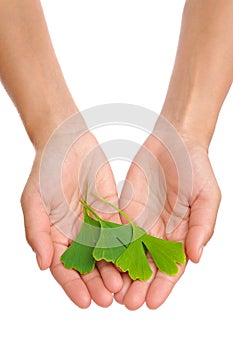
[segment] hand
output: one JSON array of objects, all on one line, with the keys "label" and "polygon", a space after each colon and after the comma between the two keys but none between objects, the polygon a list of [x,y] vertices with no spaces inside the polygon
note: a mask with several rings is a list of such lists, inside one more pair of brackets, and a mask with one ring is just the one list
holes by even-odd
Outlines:
[{"label": "hand", "polygon": [[[60,261],[60,257],[67,248],[70,242],[72,228],[75,227],[73,235],[77,235],[77,224],[83,212],[79,202],[80,197],[85,195],[86,184],[89,183],[89,192],[96,191],[104,197],[112,201],[118,200],[114,179],[109,165],[94,136],[86,130],[73,145],[64,159],[62,170],[62,181],[65,198],[61,201],[56,184],[56,174],[62,144],[66,145],[66,141],[73,137],[73,130],[68,128],[65,133],[55,137],[49,147],[37,152],[30,176],[22,195],[22,207],[24,215],[27,240],[36,254],[39,267],[43,270],[49,268],[54,277],[62,287],[73,302],[82,308],[89,307],[92,298],[99,305],[103,307],[109,306],[113,299],[112,293],[119,291],[122,286],[122,279],[120,274],[112,264],[102,261],[98,263],[93,271],[85,275],[81,275],[75,271],[66,269]],[[119,215],[105,214],[105,219],[110,219],[120,223]],[[88,195],[88,202],[93,205],[95,199]],[[69,214],[75,212],[75,219],[71,222]],[[72,210],[67,212],[66,200]]]},{"label": "hand", "polygon": [[[166,239],[184,242],[187,258],[195,262],[199,261],[204,247],[213,234],[217,212],[220,202],[220,193],[208,156],[207,150],[200,146],[192,143],[184,134],[182,138],[185,142],[182,148],[182,140],[173,134],[174,128],[172,132],[173,136],[168,132],[164,132],[164,124],[161,128],[155,128],[154,132],[148,138],[137,154],[129,170],[120,200],[122,209],[140,225],[147,229],[149,234]],[[154,309],[159,307],[166,299],[174,286],[185,270],[185,266],[180,266],[178,276],[169,276],[157,270],[149,255],[148,258],[154,275],[148,282],[132,281],[127,274],[123,274],[124,285],[121,291],[115,294],[115,299],[120,303],[125,304],[127,308],[134,310],[140,307],[145,301],[149,308]],[[171,157],[172,152],[175,159]]]}]

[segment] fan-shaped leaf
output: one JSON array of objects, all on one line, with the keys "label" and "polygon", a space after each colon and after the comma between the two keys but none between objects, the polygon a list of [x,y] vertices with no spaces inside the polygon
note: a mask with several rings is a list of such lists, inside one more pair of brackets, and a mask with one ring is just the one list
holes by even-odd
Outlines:
[{"label": "fan-shaped leaf", "polygon": [[145,235],[142,239],[145,245],[159,270],[169,275],[176,275],[179,271],[177,263],[181,264],[185,264],[186,259],[182,242],[177,242],[160,239],[149,235]]},{"label": "fan-shaped leaf", "polygon": [[148,280],[151,276],[152,275],[152,271],[149,265],[145,252],[141,239],[140,237],[139,239],[132,242],[130,244],[128,247],[121,256],[117,259],[116,264],[123,272],[127,271],[129,275],[133,280],[138,279],[144,281]]},{"label": "fan-shaped leaf", "polygon": [[99,222],[93,219],[86,213],[84,213],[84,222],[83,222],[79,233],[75,240],[71,244],[61,257],[61,260],[65,267],[69,269],[74,269],[82,274],[90,273],[94,268],[95,264],[95,260],[92,254],[96,243],[99,238],[100,230],[100,226]]},{"label": "fan-shaped leaf", "polygon": [[101,219],[100,223],[101,227],[99,239],[93,251],[93,257],[98,261],[103,259],[109,262],[115,262],[120,255],[124,252],[126,248],[129,244],[132,238],[132,227],[130,226],[105,221]]}]

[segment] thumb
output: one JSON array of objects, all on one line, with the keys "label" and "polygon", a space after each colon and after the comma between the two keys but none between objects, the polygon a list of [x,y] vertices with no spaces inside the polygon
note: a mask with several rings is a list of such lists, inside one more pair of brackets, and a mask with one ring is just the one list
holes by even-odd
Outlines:
[{"label": "thumb", "polygon": [[220,189],[216,186],[211,188],[211,189],[207,187],[201,191],[191,206],[190,216],[189,223],[189,228],[186,240],[186,249],[188,257],[194,262],[199,262],[204,247],[213,235],[218,209],[220,204],[221,196]]},{"label": "thumb", "polygon": [[21,198],[21,203],[24,216],[24,221],[26,236],[27,241],[36,254],[38,264],[40,269],[44,270],[50,267],[52,261],[53,255],[53,244],[50,233],[50,221],[48,216],[44,208],[39,192],[35,190],[28,190],[26,186]]}]

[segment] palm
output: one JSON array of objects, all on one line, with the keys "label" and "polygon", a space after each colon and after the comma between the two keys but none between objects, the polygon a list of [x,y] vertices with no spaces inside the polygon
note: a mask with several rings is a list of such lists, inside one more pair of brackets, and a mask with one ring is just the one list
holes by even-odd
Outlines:
[{"label": "palm", "polygon": [[[98,263],[96,268],[90,273],[82,276],[73,270],[66,270],[60,261],[60,257],[67,248],[70,243],[70,239],[77,234],[82,214],[82,209],[80,205],[79,199],[84,196],[87,183],[89,184],[89,193],[96,192],[114,202],[117,198],[115,183],[110,167],[105,158],[96,140],[91,133],[88,132],[74,144],[66,156],[62,169],[62,192],[65,198],[61,200],[54,175],[51,169],[57,166],[52,164],[56,159],[56,154],[49,158],[49,164],[44,163],[44,173],[43,170],[40,180],[43,182],[39,188],[40,154],[38,155],[34,163],[33,168],[24,191],[22,198],[22,205],[24,213],[27,238],[29,242],[37,254],[38,263],[42,269],[50,267],[52,274],[72,300],[80,307],[87,307],[90,303],[92,298],[98,305],[107,306],[112,303],[112,293],[119,291],[122,286],[122,281],[119,272],[115,269],[113,265],[102,262]],[[92,204],[96,206],[95,197],[89,195],[88,199]],[[102,212],[106,219],[114,215],[110,213]],[[116,213],[112,219],[116,221],[121,221]],[[95,172],[90,176],[91,171]],[[45,204],[47,211],[44,207]]]},{"label": "palm", "polygon": [[[145,228],[151,235],[166,239],[184,242],[187,256],[196,263],[200,257],[200,247],[205,245],[213,232],[215,220],[220,200],[220,193],[206,153],[202,148],[193,147],[190,143],[188,147],[189,159],[192,171],[192,180],[190,184],[187,173],[186,182],[179,183],[179,172],[174,161],[169,153],[152,134],[146,141],[136,156],[127,175],[127,181],[123,189],[120,202],[122,207],[137,223]],[[136,281],[132,282],[125,273],[124,278],[124,286],[121,292],[117,293],[115,297],[118,302],[123,303],[130,309],[135,309],[141,306],[145,301],[150,308],[156,308],[162,304],[170,293],[173,287],[185,270],[185,266],[180,266],[178,276],[169,276],[157,270],[149,255],[148,257],[154,276],[147,282]],[[153,157],[156,161],[153,166]],[[182,171],[186,169],[185,163]],[[182,158],[182,154],[177,155]]]}]

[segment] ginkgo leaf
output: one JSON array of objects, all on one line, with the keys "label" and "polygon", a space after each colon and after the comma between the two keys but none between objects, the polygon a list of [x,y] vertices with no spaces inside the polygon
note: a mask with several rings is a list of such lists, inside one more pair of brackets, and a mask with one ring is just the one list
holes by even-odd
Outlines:
[{"label": "ginkgo leaf", "polygon": [[132,227],[130,226],[106,221],[100,218],[94,211],[87,203],[87,202],[82,200],[81,202],[86,210],[90,211],[96,218],[100,224],[100,235],[95,247],[93,251],[93,256],[96,261],[104,260],[108,262],[115,262],[117,258],[121,255],[129,244],[131,240],[132,236]]},{"label": "ginkgo leaf", "polygon": [[115,262],[119,256],[123,253],[129,244],[131,240],[132,236],[132,228],[131,226],[114,223],[101,220],[100,223],[101,226],[99,239],[93,251],[93,256],[97,261],[104,260],[108,262]]},{"label": "ginkgo leaf", "polygon": [[131,242],[131,243],[121,256],[117,259],[116,264],[123,272],[128,272],[129,276],[134,280],[136,279],[140,279],[141,281],[145,281],[149,279],[152,275],[152,271],[149,265],[145,252],[141,239],[142,238],[140,238],[132,242]]},{"label": "ginkgo leaf", "polygon": [[[183,244],[180,242],[169,241],[148,235],[144,229],[136,225],[128,215],[103,198],[98,196],[102,200],[110,205],[128,220],[131,225],[124,225],[106,221],[99,217],[86,201],[80,200],[84,208],[84,220],[80,232],[74,241],[61,257],[61,260],[65,267],[74,269],[83,274],[87,273],[93,270],[95,262],[103,259],[109,262],[115,263],[123,272],[127,271],[133,280],[138,279],[144,281],[148,280],[153,275],[145,253],[148,251],[157,267],[161,271],[170,275],[176,275],[179,271],[177,264],[185,264],[186,260]],[[88,213],[89,211],[95,218],[94,220]]]},{"label": "ginkgo leaf", "polygon": [[176,275],[179,271],[177,263],[181,264],[185,264],[186,259],[182,242],[177,242],[160,239],[147,234],[142,237],[142,240],[149,252],[158,269],[163,272],[169,275]]},{"label": "ginkgo leaf", "polygon": [[[136,225],[129,216],[102,197],[97,196],[103,201],[111,206],[127,219],[132,227],[133,233],[131,242],[123,254],[117,259],[116,264],[119,267],[124,271],[127,271],[132,279],[136,279],[145,280],[145,276],[151,276],[148,268],[149,264],[145,262],[146,257],[144,247],[148,250],[154,262],[159,270],[169,275],[176,275],[179,271],[177,264],[185,264],[186,258],[183,245],[181,242],[177,242],[161,239],[148,235],[144,229]],[[145,275],[143,275],[143,269],[145,269]]]},{"label": "ginkgo leaf", "polygon": [[74,269],[82,274],[90,273],[94,268],[95,264],[95,260],[92,255],[95,245],[99,238],[100,230],[100,223],[92,218],[84,211],[84,222],[83,222],[79,233],[75,240],[71,244],[61,257],[61,260],[65,267],[69,269]]},{"label": "ginkgo leaf", "polygon": [[131,225],[133,233],[131,242],[123,254],[117,259],[116,264],[121,270],[125,272],[127,271],[129,275],[133,280],[138,279],[142,281],[148,280],[152,275],[152,271],[149,264],[147,259],[146,254],[142,240],[145,235],[146,235],[146,231],[142,228],[137,226],[131,221]]}]

